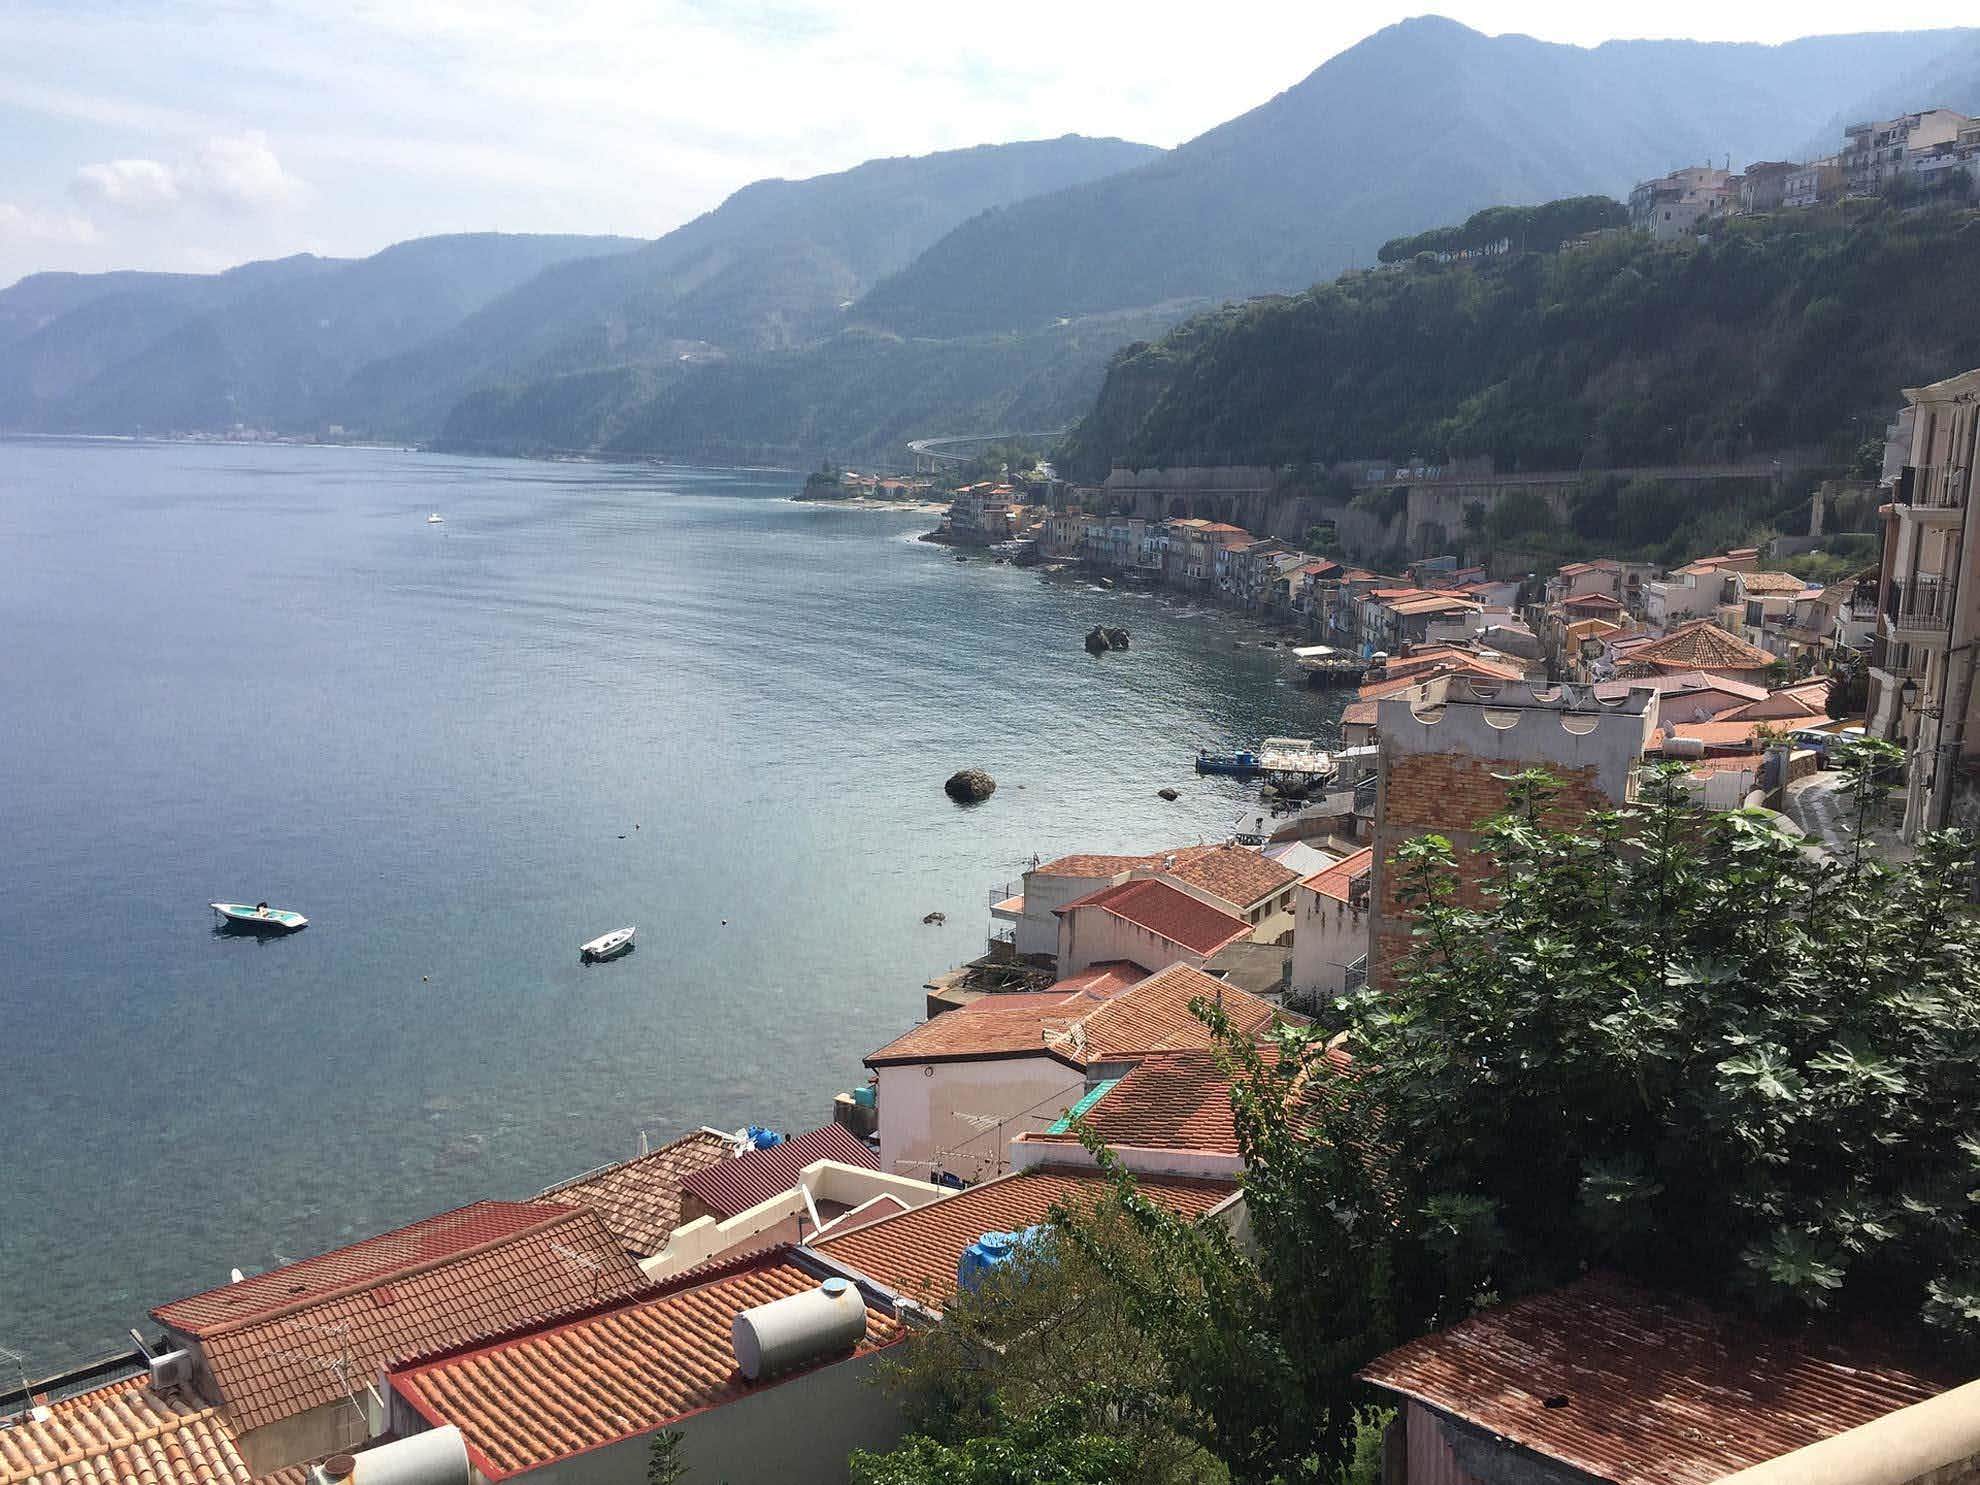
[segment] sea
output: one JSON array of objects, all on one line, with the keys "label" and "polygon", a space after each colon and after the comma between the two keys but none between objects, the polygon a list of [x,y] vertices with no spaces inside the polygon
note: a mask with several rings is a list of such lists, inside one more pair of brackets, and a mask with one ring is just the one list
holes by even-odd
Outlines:
[{"label": "sea", "polygon": [[[1201,604],[1004,566],[919,541],[929,515],[795,503],[792,472],[664,465],[501,461],[349,448],[0,439],[0,1341],[35,1377],[123,1347],[152,1305],[480,1198],[517,1198],[700,1125],[807,1129],[829,1120],[832,1095],[864,1081],[861,1056],[923,1017],[925,979],[984,950],[990,896],[1038,855],[1156,849],[1226,836],[1249,802],[1241,784],[1193,774],[1194,750],[1277,735],[1335,736],[1339,697],[1309,691],[1253,625]],[[265,901],[308,914],[309,927],[280,940],[217,933],[211,900]],[[974,808],[947,800],[942,782],[964,766],[989,770],[999,787]],[[580,964],[580,942],[630,923],[638,946],[610,964]],[[1130,628],[1132,649],[1095,658],[1080,643],[1095,622]]]}]

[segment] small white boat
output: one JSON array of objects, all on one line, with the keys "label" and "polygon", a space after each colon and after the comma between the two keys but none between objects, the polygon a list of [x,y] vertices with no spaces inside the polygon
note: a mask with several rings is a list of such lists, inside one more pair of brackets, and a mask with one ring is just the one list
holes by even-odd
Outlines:
[{"label": "small white boat", "polygon": [[629,926],[600,936],[580,946],[580,957],[585,962],[596,962],[612,959],[630,950],[633,946],[636,927]]},{"label": "small white boat", "polygon": [[252,905],[234,903],[214,902],[209,905],[220,917],[224,924],[263,932],[291,932],[307,926],[309,919],[297,912],[271,908],[264,902]]},{"label": "small white boat", "polygon": [[426,519],[428,524],[439,524],[443,523],[443,518],[438,512],[430,513]]}]

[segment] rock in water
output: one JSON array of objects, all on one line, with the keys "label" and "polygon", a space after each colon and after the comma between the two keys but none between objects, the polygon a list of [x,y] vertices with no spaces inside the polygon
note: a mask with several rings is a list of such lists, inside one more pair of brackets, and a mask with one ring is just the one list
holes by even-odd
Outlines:
[{"label": "rock in water", "polygon": [[921,922],[925,925],[942,925],[946,923],[946,914],[940,911],[932,911],[924,916]]},{"label": "rock in water", "polygon": [[1163,787],[1157,791],[1158,797],[1166,801],[1173,802],[1179,799],[1179,792],[1174,787]]},{"label": "rock in water", "polygon": [[996,781],[987,773],[979,769],[969,768],[957,772],[948,779],[944,786],[946,794],[956,802],[969,804],[980,803],[996,791]]},{"label": "rock in water", "polygon": [[1097,655],[1105,653],[1112,647],[1104,629],[1097,625],[1085,635],[1084,645],[1088,652]]},{"label": "rock in water", "polygon": [[1123,651],[1129,648],[1131,636],[1129,631],[1124,628],[1109,628],[1104,631],[1106,640],[1110,649]]}]

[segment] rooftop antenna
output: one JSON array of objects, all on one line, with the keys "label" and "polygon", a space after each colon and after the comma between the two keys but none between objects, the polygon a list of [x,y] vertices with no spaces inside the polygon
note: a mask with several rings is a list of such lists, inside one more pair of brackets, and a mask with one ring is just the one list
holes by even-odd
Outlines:
[{"label": "rooftop antenna", "polygon": [[0,1357],[11,1361],[21,1380],[21,1390],[23,1402],[21,1416],[31,1418],[36,1415],[37,1404],[25,1368],[25,1358],[21,1353],[5,1347],[0,1347]]}]

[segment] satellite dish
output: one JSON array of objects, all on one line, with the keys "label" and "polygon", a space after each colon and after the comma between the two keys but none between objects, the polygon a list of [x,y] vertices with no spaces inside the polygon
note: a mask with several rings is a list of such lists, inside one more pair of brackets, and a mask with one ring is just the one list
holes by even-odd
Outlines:
[{"label": "satellite dish", "polygon": [[245,1276],[242,1270],[238,1267],[234,1267],[231,1271],[230,1282],[237,1284],[244,1281]]}]

